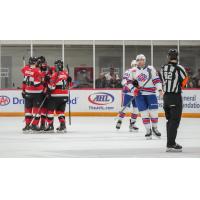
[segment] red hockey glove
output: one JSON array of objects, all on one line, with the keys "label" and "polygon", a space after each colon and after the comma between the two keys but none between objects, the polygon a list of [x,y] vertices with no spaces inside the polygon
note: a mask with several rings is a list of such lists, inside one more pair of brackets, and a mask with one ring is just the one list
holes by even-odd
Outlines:
[{"label": "red hockey glove", "polygon": [[134,96],[138,96],[140,93],[140,89],[138,88],[134,88],[133,92]]}]

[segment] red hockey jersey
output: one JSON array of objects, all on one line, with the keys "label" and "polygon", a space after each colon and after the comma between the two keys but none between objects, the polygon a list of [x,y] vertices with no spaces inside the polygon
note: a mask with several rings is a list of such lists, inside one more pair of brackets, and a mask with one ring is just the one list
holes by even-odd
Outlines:
[{"label": "red hockey jersey", "polygon": [[51,94],[52,97],[64,97],[68,95],[68,88],[67,81],[68,75],[66,71],[64,69],[63,71],[55,72],[53,74],[50,80],[50,83],[48,85],[49,89],[52,91]]},{"label": "red hockey jersey", "polygon": [[49,66],[46,66],[46,68],[41,68],[42,78],[42,82],[44,87],[44,91],[46,91],[48,84],[49,80],[51,76],[52,75],[50,70],[51,70]]},{"label": "red hockey jersey", "polygon": [[24,76],[24,81],[23,79],[22,87],[23,91],[24,91],[28,93],[42,93],[44,88],[42,82],[43,75],[42,74],[39,68],[32,68],[28,65],[24,66],[21,71]]}]

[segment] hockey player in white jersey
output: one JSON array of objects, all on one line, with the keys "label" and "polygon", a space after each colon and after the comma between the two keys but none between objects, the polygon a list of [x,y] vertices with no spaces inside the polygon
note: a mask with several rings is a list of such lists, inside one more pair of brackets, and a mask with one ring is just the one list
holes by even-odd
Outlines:
[{"label": "hockey player in white jersey", "polygon": [[160,137],[161,135],[157,128],[158,118],[158,101],[156,95],[156,90],[158,90],[160,96],[162,96],[163,95],[162,86],[160,79],[157,73],[155,68],[152,66],[147,66],[145,65],[146,61],[146,59],[144,55],[141,54],[136,57],[137,65],[137,66],[132,69],[133,74],[132,75],[134,80],[138,81],[139,88],[135,89],[134,93],[136,96],[136,102],[137,106],[142,118],[144,126],[145,126],[146,130],[146,136],[145,134],[146,139],[152,139],[152,134],[157,137]]},{"label": "hockey player in white jersey", "polygon": [[121,82],[123,87],[122,92],[122,105],[123,109],[118,113],[118,120],[116,125],[116,129],[120,129],[121,125],[126,113],[130,108],[131,106],[132,111],[131,116],[129,128],[130,132],[138,130],[138,127],[135,125],[137,117],[138,117],[138,110],[136,105],[135,98],[133,98],[133,90],[134,88],[132,74],[132,67],[135,67],[136,65],[136,60],[133,60],[131,63],[131,68],[129,69],[124,73],[122,82]]}]

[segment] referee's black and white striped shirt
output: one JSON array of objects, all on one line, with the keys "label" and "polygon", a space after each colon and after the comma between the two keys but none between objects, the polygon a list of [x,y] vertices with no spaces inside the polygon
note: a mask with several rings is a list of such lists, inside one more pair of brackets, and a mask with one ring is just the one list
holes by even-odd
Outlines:
[{"label": "referee's black and white striped shirt", "polygon": [[167,93],[180,93],[182,92],[181,85],[183,81],[187,76],[187,74],[183,66],[180,65],[176,63],[169,63],[161,67],[161,71],[160,72],[161,78],[163,85],[163,91]]}]

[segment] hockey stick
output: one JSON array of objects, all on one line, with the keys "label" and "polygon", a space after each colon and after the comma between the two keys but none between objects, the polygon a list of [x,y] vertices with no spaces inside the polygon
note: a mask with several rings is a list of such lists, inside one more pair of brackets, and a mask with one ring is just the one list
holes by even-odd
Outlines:
[{"label": "hockey stick", "polygon": [[[71,89],[68,83],[68,107],[69,111],[68,109],[69,117],[69,125],[71,125],[71,102],[70,89]],[[67,63],[66,69],[67,67],[68,74],[69,76],[69,67]]]},{"label": "hockey stick", "polygon": [[25,56],[24,55],[22,59],[23,61],[23,66],[24,68],[26,64],[25,60]]},{"label": "hockey stick", "polygon": [[46,99],[47,99],[47,94],[40,105],[40,108],[39,106],[38,111],[34,116],[29,125],[30,126],[31,126],[36,117],[40,111],[42,107],[43,106]]},{"label": "hockey stick", "polygon": [[[149,74],[149,78],[148,79],[143,85],[141,88],[144,88],[148,82],[152,79],[152,76],[151,69],[147,68]],[[123,113],[124,111],[131,103],[135,98],[135,96],[133,96],[130,100],[123,108],[120,112],[119,110],[119,113]]]},{"label": "hockey stick", "polygon": [[[24,68],[26,64],[25,61],[25,56],[23,56],[22,59],[23,66]],[[22,121],[25,122],[25,119]]]}]

